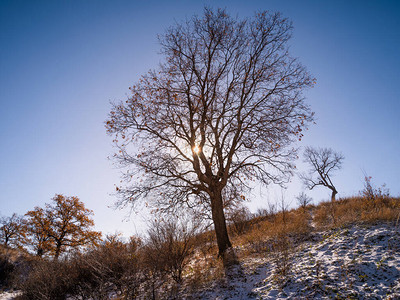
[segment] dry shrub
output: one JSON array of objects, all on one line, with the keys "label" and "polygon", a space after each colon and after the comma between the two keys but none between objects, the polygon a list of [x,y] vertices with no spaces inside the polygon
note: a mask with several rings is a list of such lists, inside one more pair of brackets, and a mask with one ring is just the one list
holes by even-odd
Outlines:
[{"label": "dry shrub", "polygon": [[273,239],[272,245],[273,249],[272,257],[275,264],[274,273],[274,278],[277,284],[283,286],[285,281],[288,277],[289,273],[291,269],[291,256],[294,250],[293,244],[288,236],[289,235],[282,234],[277,236]]},{"label": "dry shrub", "polygon": [[361,220],[361,216],[365,207],[363,204],[363,200],[359,198],[355,197],[351,197],[353,198],[340,199],[336,204],[335,210],[337,217],[338,226],[342,226],[347,224],[351,224],[353,223]]},{"label": "dry shrub", "polygon": [[23,292],[21,299],[53,300],[66,299],[67,295],[72,293],[76,280],[76,273],[70,264],[64,261],[55,261],[37,260],[31,267],[28,277],[23,281],[19,287]]},{"label": "dry shrub", "polygon": [[6,288],[10,288],[11,287],[14,280],[15,268],[15,264],[11,261],[9,256],[5,254],[0,254],[0,289]]},{"label": "dry shrub", "polygon": [[195,235],[194,240],[195,245],[194,246],[195,248],[204,260],[208,260],[210,257],[214,257],[218,252],[218,251],[215,234],[214,231],[206,231]]},{"label": "dry shrub", "polygon": [[333,225],[334,223],[334,219],[332,215],[332,203],[330,202],[321,202],[314,210],[314,222],[318,228],[326,228]]},{"label": "dry shrub", "polygon": [[194,241],[195,234],[197,230],[197,226],[184,220],[169,219],[171,220],[163,220],[158,222],[154,222],[148,232],[149,237],[144,249],[144,261],[147,267],[156,271],[161,274],[165,274],[171,276],[174,281],[178,283],[182,283],[182,274],[185,267],[189,261],[189,256],[193,255],[195,242]]},{"label": "dry shrub", "polygon": [[20,281],[23,277],[29,267],[32,257],[26,252],[20,248],[17,249],[6,246],[0,245],[0,289],[10,289],[17,288]]},{"label": "dry shrub", "polygon": [[361,218],[366,221],[370,221],[383,220],[387,221],[391,220],[395,220],[398,218],[400,211],[400,199],[391,197],[388,189],[383,184],[381,187],[375,188],[372,182],[372,177],[365,176],[364,189],[360,192],[361,196],[362,202],[364,209],[361,215]]},{"label": "dry shrub", "polygon": [[311,222],[311,217],[309,213],[310,212],[299,210],[300,209],[293,211],[290,216],[290,225],[288,229],[289,233],[302,236],[307,235],[311,232],[312,228],[310,224]]},{"label": "dry shrub", "polygon": [[138,248],[140,245],[140,240],[132,237],[128,243],[123,242],[115,233],[114,235],[108,235],[103,243],[99,246],[84,254],[78,254],[72,259],[71,263],[74,267],[77,276],[74,290],[74,294],[78,295],[84,299],[92,298],[97,299],[104,299],[108,298],[110,294],[120,295],[128,299],[136,297],[141,280],[141,276],[138,257]]},{"label": "dry shrub", "polygon": [[237,237],[234,241],[235,244],[242,246],[243,250],[240,254],[243,255],[258,253],[263,253],[270,250],[270,243],[268,239],[268,234],[267,232],[271,225],[270,221],[261,221],[252,225],[251,229],[243,235]]},{"label": "dry shrub", "polygon": [[251,213],[248,208],[242,206],[231,210],[227,216],[227,220],[230,225],[229,228],[230,232],[237,236],[243,234],[250,229],[252,216]]},{"label": "dry shrub", "polygon": [[312,198],[307,195],[303,192],[301,192],[296,198],[297,202],[304,212],[308,211],[307,210],[307,207],[311,204],[312,200]]},{"label": "dry shrub", "polygon": [[384,198],[377,198],[372,201],[374,202],[371,206],[371,199],[366,198],[362,198],[360,205],[363,205],[364,208],[361,213],[361,219],[368,222],[381,221],[394,221],[398,218],[400,211],[400,198],[382,197]]},{"label": "dry shrub", "polygon": [[62,260],[49,260],[38,259],[32,263],[25,279],[20,283],[19,287],[23,292],[22,299],[107,299],[112,295],[118,295],[127,299],[134,299],[137,294],[137,290],[140,283],[140,275],[138,265],[137,253],[138,241],[133,239],[128,243],[124,243],[115,235],[113,236],[108,236],[102,244],[84,253],[77,253]]},{"label": "dry shrub", "polygon": [[308,234],[312,229],[310,225],[309,226],[310,220],[310,214],[299,209],[296,210],[282,212],[278,213],[276,217],[274,222],[269,225],[268,230],[268,236],[274,237],[284,235],[288,235],[293,237],[296,236],[303,236]]},{"label": "dry shrub", "polygon": [[386,221],[396,221],[400,214],[400,199],[398,198],[391,197],[388,190],[384,185],[378,188],[374,187],[371,181],[371,177],[366,176],[363,190],[360,192],[360,196],[349,197],[340,199],[336,202],[324,202],[319,204],[314,210],[314,220],[317,226],[322,228],[343,226],[361,221],[367,222]]},{"label": "dry shrub", "polygon": [[186,219],[171,218],[166,220],[154,221],[148,231],[148,238],[141,250],[141,258],[142,270],[145,280],[144,284],[141,287],[141,296],[145,299],[153,299],[176,298],[187,270],[187,266],[194,252],[195,246],[195,237],[198,229],[198,225]]},{"label": "dry shrub", "polygon": [[258,216],[251,220],[251,228],[244,234],[235,238],[234,242],[236,245],[240,245],[247,251],[242,251],[241,255],[245,255],[255,253],[262,253],[269,252],[273,250],[272,240],[278,237],[287,236],[294,240],[303,239],[312,229],[310,225],[311,219],[310,213],[301,209],[293,210],[289,211],[286,209],[274,214],[268,214],[268,216]]}]

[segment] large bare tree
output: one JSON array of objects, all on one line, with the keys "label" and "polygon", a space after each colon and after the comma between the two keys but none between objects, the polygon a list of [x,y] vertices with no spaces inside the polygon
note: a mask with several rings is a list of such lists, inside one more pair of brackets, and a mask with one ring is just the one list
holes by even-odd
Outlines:
[{"label": "large bare tree", "polygon": [[332,174],[337,170],[341,169],[344,158],[342,154],[334,151],[330,148],[319,148],[307,147],[304,152],[304,162],[308,163],[311,167],[308,173],[299,174],[305,186],[311,190],[317,186],[324,186],[330,189],[332,193],[331,196],[331,201],[334,202],[335,201],[335,197],[338,192],[331,179]]},{"label": "large bare tree", "polygon": [[254,17],[242,20],[230,17],[224,9],[212,10],[205,7],[203,17],[195,16],[185,22],[172,26],[159,38],[164,59],[159,68],[141,77],[138,83],[130,88],[132,95],[124,102],[114,103],[106,124],[107,132],[115,137],[117,151],[114,156],[125,170],[124,177],[126,184],[117,187],[121,197],[118,205],[133,204],[143,198],[163,212],[179,209],[184,206],[210,213],[214,225],[220,256],[231,246],[226,227],[224,208],[236,201],[243,201],[254,180],[266,185],[272,182],[280,184],[286,182],[293,169],[292,160],[295,156],[295,150],[288,147],[294,140],[301,139],[303,130],[314,117],[301,92],[314,84],[314,80],[297,60],[289,55],[287,43],[291,37],[292,23],[277,13],[258,12]]}]

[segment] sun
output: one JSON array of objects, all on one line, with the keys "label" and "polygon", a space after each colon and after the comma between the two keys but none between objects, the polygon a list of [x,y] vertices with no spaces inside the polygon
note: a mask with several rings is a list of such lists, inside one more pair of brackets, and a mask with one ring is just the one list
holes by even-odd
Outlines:
[{"label": "sun", "polygon": [[192,148],[192,149],[194,153],[195,154],[199,154],[201,150],[199,146],[197,145]]}]

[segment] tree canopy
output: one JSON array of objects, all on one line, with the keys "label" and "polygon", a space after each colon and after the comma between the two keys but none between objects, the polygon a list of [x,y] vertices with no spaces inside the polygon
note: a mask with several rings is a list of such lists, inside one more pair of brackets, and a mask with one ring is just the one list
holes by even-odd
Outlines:
[{"label": "tree canopy", "polygon": [[113,104],[106,126],[108,133],[113,136],[117,149],[114,157],[125,169],[124,177],[125,183],[117,188],[121,198],[120,205],[137,203],[141,199],[150,202],[161,211],[171,211],[185,206],[211,214],[215,229],[220,255],[231,246],[226,229],[224,208],[238,201],[243,201],[254,180],[266,185],[270,183],[284,183],[292,173],[296,150],[290,147],[293,141],[301,139],[303,131],[314,115],[304,100],[303,90],[314,85],[315,81],[298,61],[289,55],[288,45],[292,32],[292,23],[278,13],[260,12],[252,18],[241,19],[230,17],[224,9],[213,10],[205,8],[203,17],[195,16],[185,22],[173,25],[160,37],[161,51],[164,59],[157,70],[150,71],[130,88],[132,94],[126,101]]},{"label": "tree canopy", "polygon": [[52,200],[52,204],[47,204],[45,209],[38,207],[26,214],[27,218],[27,231],[31,242],[38,256],[50,251],[57,259],[61,253],[69,248],[75,248],[86,245],[95,243],[100,239],[101,233],[91,230],[94,223],[90,216],[94,213],[85,207],[84,203],[80,201],[78,197],[68,197],[58,194]]}]

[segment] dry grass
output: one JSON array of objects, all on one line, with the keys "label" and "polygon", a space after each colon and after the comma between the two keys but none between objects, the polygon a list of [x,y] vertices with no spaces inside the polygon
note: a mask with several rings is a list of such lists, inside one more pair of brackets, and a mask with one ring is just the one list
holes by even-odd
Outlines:
[{"label": "dry grass", "polygon": [[311,217],[309,212],[302,209],[296,209],[290,211],[280,212],[268,217],[258,217],[252,220],[251,223],[250,229],[243,234],[234,238],[233,243],[240,246],[242,250],[240,256],[244,256],[256,253],[261,254],[267,252],[271,252],[274,248],[272,240],[279,239],[283,236],[289,236],[293,238],[306,236],[312,229],[310,225]]},{"label": "dry grass", "polygon": [[352,197],[341,199],[333,204],[330,202],[323,202],[315,208],[314,215],[314,221],[318,228],[322,229],[326,228],[343,226],[361,221],[362,222],[372,223],[380,221],[396,221],[400,214],[400,198],[386,197],[382,197],[372,200],[368,198],[359,196],[357,197]]},{"label": "dry grass", "polygon": [[189,289],[193,291],[199,290],[210,283],[222,280],[225,276],[225,272],[222,260],[217,258],[217,255],[211,255],[205,259],[201,254],[197,254],[193,259],[190,265],[186,268],[185,277],[187,281]]}]

